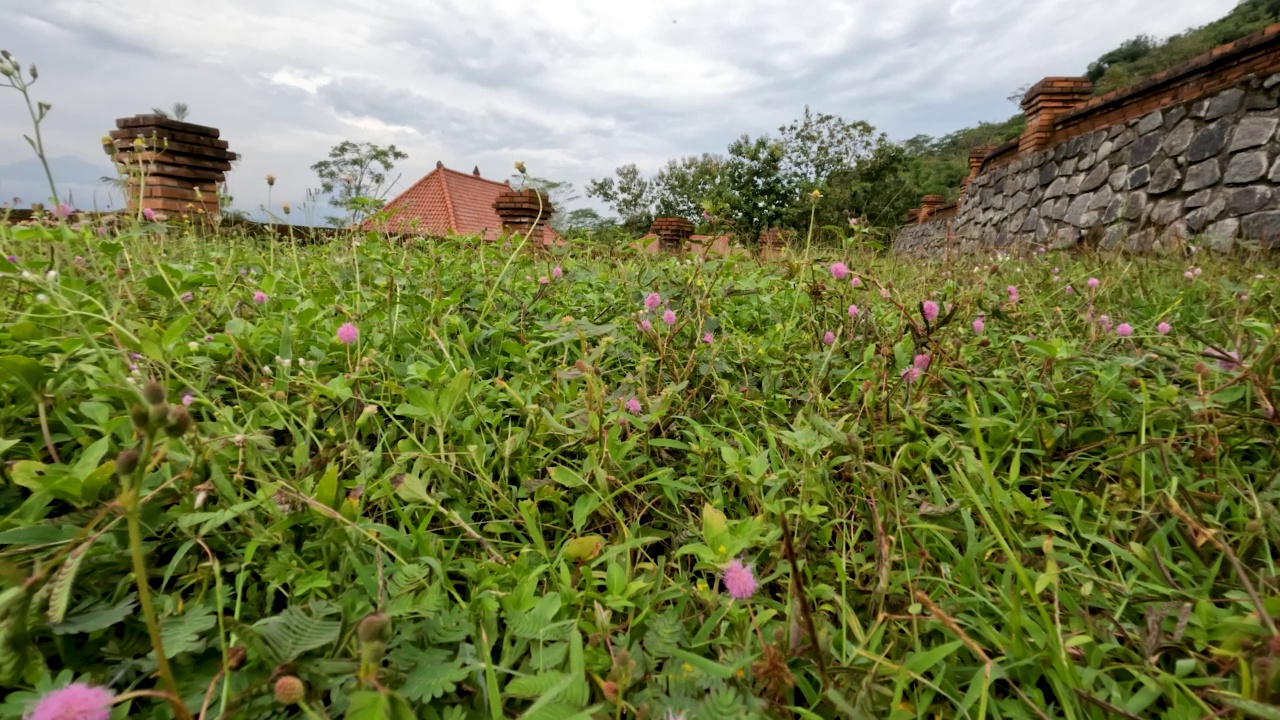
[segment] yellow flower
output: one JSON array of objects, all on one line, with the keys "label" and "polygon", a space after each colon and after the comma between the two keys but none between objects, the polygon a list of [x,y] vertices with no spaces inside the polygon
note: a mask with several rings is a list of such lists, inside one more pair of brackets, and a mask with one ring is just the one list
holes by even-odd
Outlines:
[{"label": "yellow flower", "polygon": [[818,189],[814,189],[811,194],[811,197],[815,200],[821,199],[822,195]]},{"label": "yellow flower", "polygon": [[274,186],[276,180],[275,176],[271,174],[267,174],[265,177],[267,183],[269,187]]},{"label": "yellow flower", "polygon": [[516,161],[514,164],[515,169],[521,174],[525,174],[526,170],[525,165],[523,161]]}]

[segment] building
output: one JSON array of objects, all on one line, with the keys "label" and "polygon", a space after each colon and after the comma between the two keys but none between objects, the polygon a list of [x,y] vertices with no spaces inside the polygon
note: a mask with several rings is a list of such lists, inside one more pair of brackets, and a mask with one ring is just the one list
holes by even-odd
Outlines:
[{"label": "building", "polygon": [[[453,170],[437,161],[436,168],[388,203],[378,214],[364,221],[360,228],[389,234],[431,237],[443,237],[451,234],[482,237],[488,240],[496,240],[504,234],[526,231],[530,224],[527,217],[508,217],[506,223],[499,213],[508,211],[495,207],[501,197],[508,199],[525,196],[537,198],[531,191],[519,192],[510,187],[509,182],[499,182],[482,178],[477,167],[470,174]],[[547,222],[553,209],[547,202],[537,224],[541,226],[541,239],[544,244],[561,244],[562,240]]]}]

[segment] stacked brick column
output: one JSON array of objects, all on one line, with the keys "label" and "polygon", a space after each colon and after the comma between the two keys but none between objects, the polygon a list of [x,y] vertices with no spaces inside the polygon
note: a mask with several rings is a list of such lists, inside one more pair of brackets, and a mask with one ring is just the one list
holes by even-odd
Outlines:
[{"label": "stacked brick column", "polygon": [[928,218],[939,207],[943,205],[944,196],[933,194],[923,196],[921,203],[921,207],[918,216],[918,222],[925,222]]},{"label": "stacked brick column", "polygon": [[968,186],[980,171],[987,154],[991,148],[985,146],[972,148],[968,157],[969,173],[962,182],[961,187],[961,197],[967,194]]},{"label": "stacked brick column", "polygon": [[650,228],[650,232],[658,236],[662,249],[670,251],[679,251],[683,245],[693,234],[694,226],[690,221],[679,217],[660,217],[655,219]]},{"label": "stacked brick column", "polygon": [[228,142],[219,138],[219,129],[169,119],[158,115],[140,115],[116,120],[117,129],[109,133],[112,154],[121,174],[126,176],[126,194],[130,211],[149,209],[164,215],[197,215],[216,216],[219,211],[218,186],[223,183],[236,155],[228,150]]},{"label": "stacked brick column", "polygon": [[1027,121],[1026,128],[1020,139],[1019,152],[1024,153],[1042,150],[1052,145],[1055,127],[1054,122],[1055,116],[1062,114],[1088,101],[1092,95],[1094,85],[1085,77],[1047,77],[1031,87],[1025,95],[1021,103]]},{"label": "stacked brick column", "polygon": [[545,197],[539,198],[538,191],[531,189],[519,190],[509,190],[502,192],[494,203],[493,208],[501,220],[503,233],[524,235],[537,226],[533,236],[537,242],[542,240],[548,221],[553,212],[552,206]]}]

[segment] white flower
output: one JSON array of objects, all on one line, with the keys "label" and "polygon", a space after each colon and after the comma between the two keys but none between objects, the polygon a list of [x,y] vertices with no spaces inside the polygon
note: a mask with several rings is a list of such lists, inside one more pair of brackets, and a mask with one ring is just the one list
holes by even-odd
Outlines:
[{"label": "white flower", "polygon": [[49,270],[46,274],[46,279],[51,281],[56,279],[58,274],[56,270]]},{"label": "white flower", "polygon": [[48,303],[49,298],[46,294],[42,293],[36,295],[36,301],[43,303]]},{"label": "white flower", "polygon": [[263,366],[262,371],[264,374],[268,375],[272,375],[273,371],[271,367],[269,366]]},{"label": "white flower", "polygon": [[28,271],[23,270],[20,275],[24,279],[31,280],[34,276]]},{"label": "white flower", "polygon": [[278,362],[282,367],[286,369],[290,368],[292,364],[292,360],[288,358],[278,358]]}]

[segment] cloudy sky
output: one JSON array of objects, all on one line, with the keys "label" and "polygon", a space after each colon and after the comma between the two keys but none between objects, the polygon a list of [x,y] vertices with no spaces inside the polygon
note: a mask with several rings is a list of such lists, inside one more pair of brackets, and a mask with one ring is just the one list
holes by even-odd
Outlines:
[{"label": "cloudy sky", "polygon": [[[395,144],[407,152],[400,189],[434,167],[434,162],[504,180],[516,159],[525,161],[533,174],[583,184],[629,161],[653,170],[672,156],[722,150],[737,135],[770,132],[802,113],[804,107],[866,120],[899,140],[920,133],[939,134],[983,120],[1001,120],[1015,111],[1008,94],[1044,76],[1079,74],[1090,60],[1139,32],[1163,36],[1215,19],[1234,6],[1235,0],[652,0],[630,3],[590,0],[218,0],[0,0],[0,45],[41,70],[34,94],[54,107],[44,127],[45,141],[81,206],[92,206],[93,179],[111,172],[98,143],[115,119],[184,101],[191,107],[189,121],[216,126],[244,158],[229,180],[238,207],[252,209],[267,201],[265,174],[278,176],[272,201],[299,204],[316,179],[308,167],[342,139]],[[16,92],[0,92],[0,197],[7,198],[31,184],[26,112]]]}]

